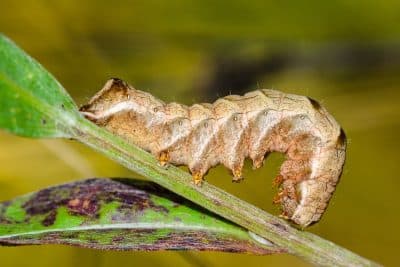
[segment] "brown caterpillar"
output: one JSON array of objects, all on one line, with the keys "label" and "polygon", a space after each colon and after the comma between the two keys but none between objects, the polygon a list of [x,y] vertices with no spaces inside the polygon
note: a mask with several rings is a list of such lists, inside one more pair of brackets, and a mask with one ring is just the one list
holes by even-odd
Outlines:
[{"label": "brown caterpillar", "polygon": [[326,208],[341,175],[345,159],[346,139],[344,132],[332,116],[316,101],[307,97],[283,93],[275,90],[259,90],[247,93],[243,96],[231,95],[218,99],[212,104],[195,104],[190,107],[176,103],[165,104],[148,93],[134,89],[123,81],[118,79],[111,79],[105,85],[80,111],[90,120],[146,150],[156,156],[162,164],[171,163],[175,165],[188,165],[196,184],[201,184],[203,177],[211,167],[221,163],[233,172],[233,181],[240,181],[242,177],[242,168],[246,157],[252,158],[255,168],[262,167],[265,156],[270,152],[275,151],[286,154],[286,159],[275,181],[281,188],[274,202],[282,204],[283,216],[304,227],[319,220]]}]

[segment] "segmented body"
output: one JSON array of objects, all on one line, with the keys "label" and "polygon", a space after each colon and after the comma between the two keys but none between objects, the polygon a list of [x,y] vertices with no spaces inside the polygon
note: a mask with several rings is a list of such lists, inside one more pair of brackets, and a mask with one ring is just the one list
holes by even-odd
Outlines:
[{"label": "segmented body", "polygon": [[200,183],[209,169],[221,163],[231,170],[235,181],[242,179],[242,168],[246,157],[252,158],[255,168],[262,166],[265,156],[274,151],[285,153],[286,157],[276,181],[281,187],[276,201],[282,204],[283,216],[304,227],[319,220],[326,208],[341,174],[345,159],[346,139],[343,131],[333,117],[317,102],[307,97],[283,93],[275,90],[259,90],[247,93],[243,96],[231,95],[218,99],[212,104],[195,104],[190,107],[176,103],[165,104],[148,93],[134,89],[120,79],[111,79],[81,110],[88,119],[152,153],[163,163],[168,162],[177,165],[188,165],[196,183]]}]

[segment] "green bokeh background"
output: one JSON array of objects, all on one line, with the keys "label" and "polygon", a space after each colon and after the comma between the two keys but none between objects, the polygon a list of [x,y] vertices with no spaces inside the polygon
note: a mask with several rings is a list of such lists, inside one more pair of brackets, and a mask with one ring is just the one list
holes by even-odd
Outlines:
[{"label": "green bokeh background", "polygon": [[[99,1],[51,0],[21,1],[1,0],[0,31],[8,36],[52,72],[71,94],[78,104],[83,104],[111,77],[123,78],[139,89],[146,90],[166,101],[177,101],[188,104],[213,100],[228,93],[241,93],[259,88],[272,88],[292,93],[308,95],[321,101],[342,125],[349,137],[348,158],[341,182],[323,220],[308,230],[364,256],[389,266],[397,265],[400,238],[398,189],[400,185],[398,159],[400,124],[399,86],[400,78],[400,1],[394,1],[224,1]],[[48,186],[83,178],[113,176],[137,177],[138,176],[84,146],[71,141],[25,139],[0,132],[0,201]],[[309,266],[302,261],[290,255],[257,256],[199,252],[106,252],[62,246],[0,247],[0,262],[1,266],[171,266]],[[275,214],[279,211],[271,203],[274,192],[270,185],[282,161],[282,156],[273,154],[262,169],[253,172],[248,162],[244,171],[246,180],[240,184],[231,184],[228,172],[221,166],[210,171],[207,180],[237,196]]]}]

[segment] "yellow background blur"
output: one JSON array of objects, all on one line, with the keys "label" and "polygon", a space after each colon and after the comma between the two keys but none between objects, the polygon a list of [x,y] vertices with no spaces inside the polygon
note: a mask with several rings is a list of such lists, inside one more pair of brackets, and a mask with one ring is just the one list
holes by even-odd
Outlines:
[{"label": "yellow background blur", "polygon": [[[58,78],[80,106],[111,77],[123,78],[139,89],[148,91],[166,101],[177,101],[188,104],[213,100],[228,93],[241,93],[259,88],[272,88],[291,93],[308,95],[322,102],[342,125],[349,139],[348,158],[343,176],[335,195],[322,221],[308,230],[364,256],[390,266],[398,264],[399,239],[399,165],[400,107],[399,103],[400,61],[400,1],[295,1],[107,1],[46,0],[28,1],[0,0],[0,31],[10,37]],[[89,177],[124,176],[133,177],[137,176],[84,146],[70,141],[52,140],[48,141],[24,139],[0,132],[0,201],[52,185]],[[290,255],[256,256],[217,253],[179,252],[107,252],[63,246],[0,247],[0,266],[7,266],[153,266],[309,266],[302,261]],[[271,182],[282,161],[282,156],[273,155],[261,170],[252,171],[248,163],[245,170],[245,181],[240,184],[232,184],[228,172],[222,167],[214,168],[207,177],[208,181],[274,214],[279,212],[271,203],[274,192],[271,188]]]}]

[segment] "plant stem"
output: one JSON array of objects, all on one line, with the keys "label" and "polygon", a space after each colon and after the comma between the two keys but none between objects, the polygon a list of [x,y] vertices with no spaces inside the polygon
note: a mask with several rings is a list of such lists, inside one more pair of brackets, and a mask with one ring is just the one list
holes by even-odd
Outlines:
[{"label": "plant stem", "polygon": [[152,155],[134,146],[81,117],[73,130],[74,138],[90,146],[130,169],[144,176],[162,186],[223,217],[239,225],[289,251],[289,252],[317,265],[326,266],[379,266],[379,265],[333,243],[308,232],[298,230],[290,226],[287,222],[268,213],[206,182],[200,187],[193,184],[191,175],[173,166],[169,166],[168,169],[161,167]]}]

